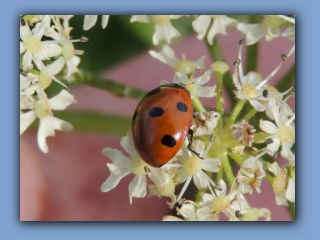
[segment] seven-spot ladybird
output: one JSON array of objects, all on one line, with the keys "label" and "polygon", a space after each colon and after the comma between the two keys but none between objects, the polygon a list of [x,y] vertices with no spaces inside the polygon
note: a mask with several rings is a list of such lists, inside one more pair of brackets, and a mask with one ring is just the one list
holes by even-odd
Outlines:
[{"label": "seven-spot ladybird", "polygon": [[[189,92],[184,84],[169,83],[171,84],[163,85],[149,92],[139,103],[134,113],[132,121],[132,129],[134,144],[139,155],[145,162],[154,167],[160,167],[174,157],[181,147],[184,142],[189,132],[192,138],[193,133],[190,129],[193,112],[193,107],[191,97]],[[192,142],[191,138],[188,147],[190,148]]]}]

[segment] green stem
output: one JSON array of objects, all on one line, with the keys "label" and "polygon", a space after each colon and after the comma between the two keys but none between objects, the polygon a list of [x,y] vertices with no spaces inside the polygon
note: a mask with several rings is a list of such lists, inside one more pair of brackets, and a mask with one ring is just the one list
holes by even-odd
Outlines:
[{"label": "green stem", "polygon": [[227,155],[221,155],[220,157],[222,164],[223,171],[224,171],[228,181],[230,185],[232,185],[234,181],[234,177],[233,172],[230,165],[229,160]]},{"label": "green stem", "polygon": [[[228,96],[231,106],[232,107],[234,107],[236,100],[234,97],[233,89],[234,91],[234,86],[230,71],[229,71],[225,73],[224,78],[223,85]],[[213,61],[220,61],[225,62],[225,60],[222,53],[218,43],[217,40],[218,39],[215,39],[213,45],[210,45],[207,41],[207,46],[210,53]]]},{"label": "green stem", "polygon": [[205,109],[202,105],[197,96],[194,96],[192,100],[194,108],[195,113],[196,112],[199,111],[205,111]]},{"label": "green stem", "polygon": [[[74,131],[85,132],[99,134],[112,135],[116,135],[121,136],[126,135],[127,131],[131,129],[131,119],[126,117],[111,115],[103,114],[95,112],[74,111],[69,111],[63,110],[65,111],[55,111],[54,116],[60,119],[64,120],[68,122],[74,126]],[[31,129],[37,129],[37,124],[31,124]]]},{"label": "green stem", "polygon": [[[246,70],[245,72],[247,73],[251,71],[257,72],[258,58],[258,56],[259,42],[255,43],[255,44],[247,46],[246,63]],[[249,15],[249,22],[252,24],[261,22],[261,16],[259,15]]]},{"label": "green stem", "polygon": [[222,179],[223,171],[223,169],[219,169],[221,170],[217,173],[217,183]]},{"label": "green stem", "polygon": [[217,111],[220,115],[220,117],[218,121],[217,129],[219,133],[220,134],[223,128],[223,121],[224,105],[224,101],[222,93],[223,87],[222,82],[223,84],[223,75],[217,72],[214,73],[216,73],[217,81],[217,98],[216,109]]},{"label": "green stem", "polygon": [[246,102],[246,100],[239,100],[232,113],[224,129],[224,133],[227,133],[229,130],[230,126],[234,123],[236,119],[243,107]]},{"label": "green stem", "polygon": [[74,80],[75,82],[80,83],[81,83],[94,87],[108,91],[119,97],[129,97],[135,99],[140,99],[146,95],[147,91],[122,84],[118,83],[115,81],[103,78],[89,73],[83,72],[81,73],[75,73],[73,74]]},{"label": "green stem", "polygon": [[197,204],[201,201],[204,194],[206,190],[204,189],[200,189],[202,190],[199,190],[196,198],[196,202]]},{"label": "green stem", "polygon": [[257,113],[256,109],[252,108],[244,117],[243,120],[247,121],[247,122]]}]

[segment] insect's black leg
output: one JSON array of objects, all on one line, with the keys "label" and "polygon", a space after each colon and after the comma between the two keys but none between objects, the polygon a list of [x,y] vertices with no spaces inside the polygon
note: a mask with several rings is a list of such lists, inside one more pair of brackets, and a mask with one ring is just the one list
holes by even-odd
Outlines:
[{"label": "insect's black leg", "polygon": [[202,157],[201,158],[199,153],[198,153],[192,149],[191,149],[193,138],[193,130],[191,129],[190,128],[188,133],[190,134],[190,140],[187,147],[188,149],[189,150],[199,157],[200,159],[204,159]]}]

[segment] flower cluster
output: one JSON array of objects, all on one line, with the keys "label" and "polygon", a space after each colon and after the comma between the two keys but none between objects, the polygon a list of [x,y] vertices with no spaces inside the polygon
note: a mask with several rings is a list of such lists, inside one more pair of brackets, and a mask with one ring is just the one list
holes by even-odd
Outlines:
[{"label": "flower cluster", "polygon": [[[48,98],[45,90],[50,86],[53,80],[60,84],[67,89],[69,88],[55,76],[61,72],[66,73],[62,77],[68,81],[72,81],[72,74],[76,72],[80,72],[77,67],[80,62],[80,58],[74,54],[81,54],[84,52],[74,49],[73,42],[85,42],[89,40],[84,37],[77,40],[71,40],[70,33],[72,29],[69,25],[69,21],[72,16],[52,16],[47,15],[43,16],[38,15],[20,17],[20,57],[21,61],[20,68],[20,136],[27,129],[37,117],[40,121],[38,135],[38,144],[40,149],[47,154],[48,148],[46,141],[46,137],[55,135],[54,130],[68,131],[74,128],[69,123],[54,117],[52,110],[63,110],[72,103],[76,102],[73,95],[64,90],[52,98]],[[42,40],[43,37],[49,38],[53,40]]]}]

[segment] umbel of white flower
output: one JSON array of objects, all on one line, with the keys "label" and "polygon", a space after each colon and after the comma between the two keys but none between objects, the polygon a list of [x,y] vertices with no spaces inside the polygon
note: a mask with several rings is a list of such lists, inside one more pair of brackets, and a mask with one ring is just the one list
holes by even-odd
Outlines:
[{"label": "umbel of white flower", "polygon": [[46,96],[34,102],[34,104],[30,107],[30,111],[20,114],[20,135],[24,133],[24,132],[37,117],[40,121],[37,138],[39,147],[43,152],[48,153],[48,147],[45,139],[49,136],[55,136],[55,130],[68,131],[72,130],[73,126],[67,122],[54,117],[52,111],[53,110],[63,110],[72,103],[76,102],[75,101],[73,96],[65,90],[62,90],[59,94],[49,100]]}]

